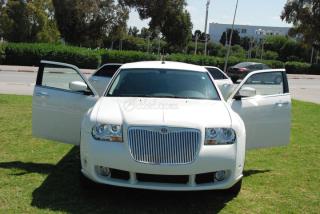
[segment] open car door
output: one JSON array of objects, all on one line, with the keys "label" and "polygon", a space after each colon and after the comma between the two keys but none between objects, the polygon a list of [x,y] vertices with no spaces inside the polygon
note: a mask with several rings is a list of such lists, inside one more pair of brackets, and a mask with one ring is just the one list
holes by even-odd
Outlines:
[{"label": "open car door", "polygon": [[277,70],[272,70],[256,71],[249,74],[247,76],[240,84],[230,97],[228,101],[234,111],[238,113],[243,120],[246,128],[246,149],[260,148],[287,145],[290,140],[291,112],[291,97],[289,91],[287,76],[284,70],[279,69]]},{"label": "open car door", "polygon": [[81,123],[84,115],[96,102],[98,98],[97,93],[80,71],[76,66],[61,63],[45,61],[41,61],[38,72],[36,84],[34,90],[32,108],[32,130],[35,137],[45,138],[45,139],[58,141],[69,144],[80,145],[80,137]]}]

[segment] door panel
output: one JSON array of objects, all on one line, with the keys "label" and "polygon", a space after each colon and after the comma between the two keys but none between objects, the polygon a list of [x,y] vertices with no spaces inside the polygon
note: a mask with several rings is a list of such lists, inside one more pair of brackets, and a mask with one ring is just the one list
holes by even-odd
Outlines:
[{"label": "door panel", "polygon": [[[247,139],[246,140],[246,148],[248,149],[270,147],[288,145],[290,138],[291,112],[291,97],[288,91],[286,76],[284,72],[280,71],[281,76],[283,77],[282,81],[270,81],[279,71],[268,72],[260,71],[248,75],[248,76],[240,85],[235,93],[229,101],[233,110],[238,113],[245,123]],[[245,87],[249,87],[257,90],[256,91],[257,95],[252,97],[242,97],[241,99],[237,98],[240,90]]]},{"label": "door panel", "polygon": [[[58,141],[70,144],[79,145],[80,141],[80,136],[81,122],[85,113],[95,104],[98,98],[95,91],[90,85],[86,79],[75,66],[60,63],[48,62],[42,62],[39,68],[37,83],[34,90],[33,99],[33,113],[32,117],[33,129],[33,135],[37,137]],[[85,82],[88,86],[88,91],[83,92],[73,91],[69,89],[69,83],[73,81],[80,81]]]}]

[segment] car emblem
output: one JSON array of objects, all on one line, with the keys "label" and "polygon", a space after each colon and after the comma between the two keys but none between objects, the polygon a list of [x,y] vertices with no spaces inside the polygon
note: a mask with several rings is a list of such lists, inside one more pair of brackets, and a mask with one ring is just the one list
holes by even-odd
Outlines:
[{"label": "car emblem", "polygon": [[168,133],[168,129],[166,128],[161,128],[160,133],[163,134],[167,134]]}]

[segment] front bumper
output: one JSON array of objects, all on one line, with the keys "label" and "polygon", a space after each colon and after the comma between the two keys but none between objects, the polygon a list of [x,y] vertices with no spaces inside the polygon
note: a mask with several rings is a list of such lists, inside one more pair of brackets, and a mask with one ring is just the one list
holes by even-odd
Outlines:
[{"label": "front bumper", "polygon": [[[92,138],[90,133],[83,133],[81,139],[81,153],[82,173],[90,179],[98,183],[124,187],[156,190],[181,191],[203,190],[222,189],[230,188],[242,178],[242,174],[243,164],[239,164],[237,160],[237,144],[231,145],[207,146],[201,145],[200,151],[195,161],[189,164],[182,164],[156,165],[141,163],[134,160],[129,151],[128,143],[114,143],[97,141]],[[139,179],[139,174],[170,176],[184,176],[188,180],[184,183],[178,183],[147,181]],[[206,173],[213,173],[221,170],[226,170],[226,178],[222,181],[215,181],[204,183],[196,183],[197,176]],[[101,166],[123,171],[128,173],[128,179],[120,179],[109,176],[103,176],[96,171],[97,166]]]}]

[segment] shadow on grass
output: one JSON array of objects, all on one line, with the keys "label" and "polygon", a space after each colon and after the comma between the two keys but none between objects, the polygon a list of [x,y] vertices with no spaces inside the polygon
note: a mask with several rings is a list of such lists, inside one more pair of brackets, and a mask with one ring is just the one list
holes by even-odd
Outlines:
[{"label": "shadow on grass", "polygon": [[[49,175],[38,189],[33,190],[32,206],[42,209],[47,209],[71,213],[149,213],[153,212],[160,213],[216,213],[225,207],[228,202],[232,200],[234,196],[226,194],[222,191],[181,192],[166,192],[130,189],[98,185],[92,189],[84,189],[80,185],[80,171],[79,149],[75,147],[56,165],[16,162],[0,163],[0,168],[11,168],[24,170],[27,173],[44,173]],[[251,170],[243,172],[245,176],[250,176],[255,174],[268,172],[269,170]]]},{"label": "shadow on grass", "polygon": [[16,161],[12,162],[0,162],[0,168],[11,169],[16,169],[23,170],[23,172],[14,174],[15,175],[22,175],[30,173],[48,174],[51,172],[52,172],[55,167],[56,166],[51,164],[33,163],[26,163],[19,161]]}]

